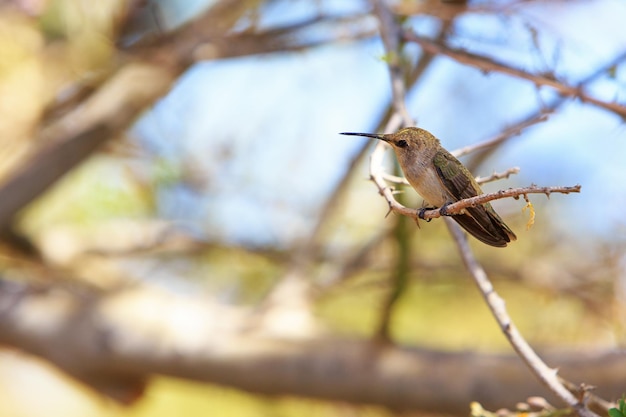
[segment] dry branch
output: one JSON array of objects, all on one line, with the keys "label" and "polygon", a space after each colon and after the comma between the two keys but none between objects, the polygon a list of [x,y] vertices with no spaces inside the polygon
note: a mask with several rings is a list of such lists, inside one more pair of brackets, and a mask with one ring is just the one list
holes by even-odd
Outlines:
[{"label": "dry branch", "polygon": [[[495,172],[488,176],[484,177],[477,177],[475,178],[478,183],[482,184],[502,179],[508,179],[511,175],[519,173],[520,169],[519,167],[513,167],[501,172]],[[406,185],[410,185],[406,178],[385,173],[382,174],[383,179],[389,182],[393,183]]]},{"label": "dry branch", "polygon": [[616,102],[607,102],[590,96],[582,90],[581,86],[569,86],[559,81],[552,76],[537,74],[533,74],[498,61],[492,58],[468,52],[464,50],[453,48],[423,36],[418,35],[414,32],[410,30],[404,30],[403,35],[405,40],[419,45],[426,51],[435,54],[446,56],[460,63],[471,66],[486,72],[498,72],[510,75],[516,78],[527,80],[538,86],[546,86],[552,88],[557,91],[560,95],[578,98],[583,102],[589,103],[610,111],[622,117],[626,117],[626,106]]},{"label": "dry branch", "polygon": [[[407,78],[401,65],[403,52],[402,31],[398,21],[384,0],[372,0],[373,9],[379,23],[379,32],[384,44],[387,58],[387,66],[390,77],[394,113],[402,120],[402,127],[411,126],[415,124],[408,111],[405,100],[407,88],[405,79]],[[397,253],[395,266],[390,272],[392,288],[381,306],[379,324],[375,337],[379,342],[390,343],[392,339],[390,330],[393,313],[396,303],[401,297],[407,286],[410,267],[410,249],[411,243],[409,229],[401,217],[396,223],[394,230]],[[420,60],[422,67],[416,67],[414,74],[416,78],[431,60],[427,57]]]},{"label": "dry branch", "polygon": [[[216,305],[203,298],[177,297],[140,286],[104,294],[77,284],[68,289],[60,285],[44,287],[26,283],[0,280],[0,343],[44,358],[100,392],[112,396],[119,393],[121,387],[138,385],[152,375],[158,374],[225,385],[260,394],[275,395],[293,395],[363,404],[376,404],[396,409],[418,409],[465,415],[470,401],[479,401],[486,407],[494,409],[515,404],[520,398],[546,394],[516,357],[465,352],[446,353],[413,348],[390,346],[380,347],[366,341],[324,337],[302,340],[284,340],[245,331],[255,314],[231,307]],[[617,399],[626,385],[626,353],[617,351],[591,354],[561,354],[546,355],[569,379],[584,380],[599,386],[598,394]]]},{"label": "dry branch", "polygon": [[509,127],[492,138],[475,144],[469,145],[451,152],[457,158],[477,151],[495,147],[510,138],[517,135],[521,134],[524,129],[546,121],[548,117],[547,111],[542,111],[537,114],[525,119],[514,125]]},{"label": "dry branch", "polygon": [[384,44],[387,57],[387,66],[389,70],[394,111],[402,118],[402,127],[413,126],[414,122],[409,113],[405,102],[406,88],[403,71],[401,65],[401,56],[402,52],[401,41],[401,29],[397,23],[395,17],[387,5],[384,0],[372,0],[374,11],[379,23],[379,32]]},{"label": "dry branch", "polygon": [[467,237],[457,225],[449,220],[446,222],[454,238],[464,263],[466,267],[479,289],[498,324],[511,345],[535,376],[553,393],[563,402],[576,411],[580,417],[598,417],[595,413],[588,409],[583,396],[577,397],[565,387],[557,375],[558,369],[549,367],[530,346],[519,332],[507,312],[504,300],[498,295],[484,270],[474,257],[467,241]]},{"label": "dry branch", "polygon": [[[530,194],[544,194],[548,196],[553,193],[560,193],[567,194],[580,192],[581,186],[578,185],[574,186],[560,186],[544,187],[532,186],[517,188],[511,188],[491,193],[484,194],[470,198],[461,200],[446,206],[446,210],[447,214],[452,215],[460,213],[466,208],[475,206],[499,199],[511,197],[516,198]],[[388,186],[385,180],[386,174],[384,174],[380,166],[381,153],[376,155],[372,154],[372,160],[370,174],[370,179],[374,182],[378,189],[380,194],[385,198],[389,206],[389,210],[408,217],[418,220],[418,211],[400,204],[394,197],[394,189]],[[431,219],[441,217],[440,209],[425,210],[423,214],[424,219]],[[398,176],[392,179],[397,180]]]},{"label": "dry branch", "polygon": [[[470,198],[464,199],[446,206],[446,210],[447,214],[452,215],[460,213],[466,208],[473,207],[498,199],[510,197],[516,198],[530,194],[544,194],[549,197],[550,194],[555,193],[569,194],[570,193],[578,193],[582,189],[579,184],[574,186],[560,186],[542,187],[534,186],[515,188],[511,188],[491,193],[484,194]],[[430,219],[440,217],[441,215],[439,208],[431,210],[426,210],[423,214],[423,218]]]},{"label": "dry branch", "polygon": [[31,160],[0,186],[0,232],[7,232],[15,215],[24,207],[73,167],[94,151],[97,147],[111,137],[111,129],[104,125],[98,125],[93,128],[68,138],[65,142],[48,148],[37,153]]},{"label": "dry branch", "polygon": [[[479,263],[475,259],[460,228],[447,219],[446,221],[456,241],[466,266],[484,296],[485,300],[509,341],[522,360],[542,383],[563,402],[574,409],[580,417],[596,417],[596,414],[589,410],[582,399],[578,399],[559,381],[555,370],[549,368],[536,354],[514,326],[504,307],[504,302],[496,293]],[[497,62],[495,60],[447,47],[441,43],[420,37],[411,31],[403,31],[404,40],[418,43],[424,51],[432,54],[447,55],[460,62],[474,66],[486,71],[500,71],[524,79],[528,79],[539,85],[546,85],[555,89],[562,95],[569,95],[605,108],[609,108],[619,114],[626,115],[626,109],[612,103],[606,103],[586,95],[581,88],[569,87],[553,79],[528,73]],[[379,19],[383,39],[389,59],[388,65],[391,76],[391,87],[396,111],[403,119],[407,120],[404,98],[404,90],[396,60],[392,59],[397,55],[397,48],[390,47],[399,45],[399,39],[392,37],[399,31],[391,18],[391,14],[382,1],[373,1],[375,11]],[[567,193],[580,191],[580,186],[570,187],[530,187],[504,190],[459,201],[446,206],[447,213],[452,215],[463,212],[466,208],[486,203],[499,198],[525,196],[531,193],[542,193],[548,196],[554,192]],[[379,143],[372,155],[370,163],[370,177],[389,204],[389,210],[417,219],[418,215],[417,211],[407,209],[394,198],[392,189],[386,185],[382,168],[383,147]],[[419,217],[429,219],[441,216],[441,210],[421,211]],[[512,134],[506,133],[495,139],[495,143],[500,143]],[[546,120],[541,117],[528,121],[532,124]],[[521,125],[517,131],[527,126]],[[492,146],[491,142],[483,146]]]},{"label": "dry branch", "polygon": [[508,179],[512,175],[519,173],[520,169],[519,167],[513,167],[501,172],[494,172],[490,175],[485,177],[479,177],[481,176],[475,178],[478,184],[483,184],[494,181],[502,179]]}]

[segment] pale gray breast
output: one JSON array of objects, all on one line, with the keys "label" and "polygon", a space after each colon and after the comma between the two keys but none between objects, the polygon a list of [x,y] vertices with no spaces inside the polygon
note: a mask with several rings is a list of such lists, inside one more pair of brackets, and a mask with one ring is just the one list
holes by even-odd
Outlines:
[{"label": "pale gray breast", "polygon": [[404,152],[402,153],[396,150],[396,154],[406,178],[415,190],[431,205],[439,207],[448,202],[453,201],[441,182],[432,162],[432,156],[421,154],[417,155]]},{"label": "pale gray breast", "polygon": [[412,178],[409,182],[418,193],[430,204],[439,207],[451,201],[449,194],[444,187],[434,167],[427,167],[421,171],[420,174],[416,178]]}]

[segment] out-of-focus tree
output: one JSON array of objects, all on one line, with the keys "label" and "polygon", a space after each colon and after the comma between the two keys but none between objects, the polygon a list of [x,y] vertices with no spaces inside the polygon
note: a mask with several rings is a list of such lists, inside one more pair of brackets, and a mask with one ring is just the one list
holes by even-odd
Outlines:
[{"label": "out-of-focus tree", "polygon": [[[176,147],[180,137],[138,139],[137,121],[166,137],[158,113],[177,119],[178,126],[201,124],[166,99],[202,62],[235,62],[236,58],[300,54],[322,48],[343,48],[372,43],[382,46],[380,59],[354,63],[353,72],[374,64],[390,72],[389,92],[376,103],[380,115],[367,126],[372,132],[422,121],[420,100],[453,110],[472,102],[471,115],[481,107],[495,134],[473,146],[465,164],[475,172],[500,157],[513,137],[525,138],[529,130],[548,125],[571,103],[581,103],[587,111],[624,119],[626,108],[619,100],[626,51],[606,48],[586,61],[601,64],[575,67],[564,56],[575,50],[539,17],[594,6],[560,2],[505,1],[467,2],[423,1],[371,2],[217,0],[201,2],[150,1],[18,0],[0,2],[0,341],[11,359],[10,350],[41,357],[95,392],[125,405],[147,400],[143,394],[154,377],[169,376],[233,387],[256,394],[289,395],[401,410],[464,414],[473,400],[488,408],[511,407],[531,396],[545,396],[551,403],[535,397],[518,406],[538,413],[565,406],[536,381],[518,357],[493,354],[506,346],[495,322],[488,318],[478,294],[464,282],[468,269],[459,258],[442,219],[417,225],[403,214],[382,220],[388,201],[395,211],[415,217],[415,211],[392,206],[403,179],[371,170],[377,188],[358,180],[370,147],[364,142],[353,155],[344,157],[342,172],[304,215],[309,227],[299,227],[284,216],[273,226],[277,236],[291,236],[277,243],[245,244],[205,230],[206,224],[183,225],[162,212],[164,204],[186,213],[196,210],[183,196],[207,194],[214,184],[230,184],[228,162],[246,164],[275,154],[272,164],[283,167],[285,183],[308,154],[303,140],[281,154],[281,145],[237,146],[237,137],[221,142],[207,136],[211,156],[195,155],[187,149],[178,162],[150,147]],[[533,227],[546,232],[523,237],[502,252],[476,246],[476,251],[529,339],[557,349],[542,356],[568,380],[561,383],[580,400],[578,414],[605,409],[626,390],[626,358],[623,347],[626,324],[623,223],[606,242],[594,238],[583,254],[539,215]],[[479,70],[486,79],[507,77],[514,81],[526,107],[512,104],[512,115],[497,121],[496,106],[454,71]],[[252,100],[261,113],[274,97],[243,93],[233,101],[222,88],[216,103],[237,103],[228,113],[236,137],[249,121],[237,111]],[[249,226],[256,206],[240,206],[226,213],[228,218]],[[438,70],[459,95],[440,97],[447,87],[428,88]],[[334,76],[333,85],[324,85],[325,102],[335,101],[337,86],[351,81]],[[257,194],[289,194],[280,184],[257,184]],[[449,122],[450,131],[472,129],[472,122],[460,116]],[[549,212],[550,203],[530,205],[529,192],[520,192],[531,212]],[[288,107],[311,99],[290,91]],[[409,207],[420,205],[408,192],[397,200]],[[314,116],[320,125],[334,116],[321,110]],[[98,186],[100,177],[114,178],[115,186]],[[491,179],[506,178],[520,170],[513,168]],[[620,204],[624,192],[601,205]],[[588,216],[602,216],[601,208],[592,206]],[[625,35],[606,33],[607,44]],[[498,31],[510,21],[510,37]],[[284,201],[277,199],[272,209],[281,212]],[[477,143],[486,129],[467,138]],[[505,90],[497,104],[512,100]],[[464,349],[490,346],[479,354]],[[472,413],[489,414],[476,403]],[[319,161],[319,170],[338,170]],[[475,257],[460,250],[467,264]],[[534,223],[518,219],[515,228]],[[370,100],[366,93],[353,101]],[[572,196],[559,196],[562,205]]]}]

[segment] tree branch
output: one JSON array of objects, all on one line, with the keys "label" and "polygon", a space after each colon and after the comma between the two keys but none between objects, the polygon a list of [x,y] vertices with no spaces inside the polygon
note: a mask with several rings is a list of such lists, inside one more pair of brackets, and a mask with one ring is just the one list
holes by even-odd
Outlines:
[{"label": "tree branch", "polygon": [[90,154],[101,144],[111,137],[112,130],[108,126],[102,125],[97,126],[68,138],[65,142],[40,151],[26,164],[20,167],[18,171],[0,186],[0,234],[8,232],[14,217],[18,212],[49,187],[68,171]]},{"label": "tree branch", "polygon": [[486,273],[474,257],[468,244],[466,234],[453,222],[449,220],[446,223],[456,243],[463,261],[484,298],[494,317],[511,345],[528,367],[538,379],[545,386],[563,402],[575,410],[580,417],[598,417],[595,413],[589,410],[582,398],[577,398],[562,384],[557,375],[557,369],[549,368],[529,345],[519,332],[507,312],[504,300],[497,294]]},{"label": "tree branch", "polygon": [[[475,180],[480,184],[482,184],[502,179],[508,179],[511,175],[519,173],[520,169],[519,167],[513,167],[501,172],[496,172],[486,177],[476,177]],[[405,185],[410,185],[406,178],[386,173],[382,174],[383,179],[389,182]]]},{"label": "tree branch", "polygon": [[523,120],[505,129],[494,137],[487,140],[458,149],[451,152],[457,158],[483,149],[491,148],[500,144],[511,137],[521,134],[524,129],[530,127],[548,120],[548,115],[546,111],[542,111],[537,114],[529,118]]},{"label": "tree branch", "polygon": [[[484,194],[470,198],[464,199],[446,206],[446,212],[452,215],[460,213],[466,208],[473,207],[495,200],[510,197],[517,198],[531,194],[544,194],[549,197],[550,194],[555,193],[569,194],[570,193],[578,193],[582,189],[579,184],[574,186],[562,186],[542,187],[534,186],[515,188],[511,188],[491,193]],[[441,217],[441,212],[437,209],[432,210],[426,210],[423,214],[424,218],[429,219]]]},{"label": "tree branch", "polygon": [[[379,23],[379,31],[385,47],[387,62],[391,85],[393,106],[395,113],[402,121],[402,127],[414,125],[414,121],[411,117],[405,104],[406,89],[405,76],[402,66],[402,32],[396,18],[384,0],[372,0],[374,11]],[[377,340],[386,343],[391,341],[390,327],[394,308],[406,289],[408,281],[408,275],[410,267],[410,240],[407,225],[403,218],[399,218],[396,223],[394,230],[397,251],[395,268],[391,271],[392,288],[382,306],[380,316],[380,320],[376,335]]]},{"label": "tree branch", "polygon": [[404,80],[404,76],[401,65],[402,53],[402,29],[397,25],[396,19],[384,0],[372,0],[374,11],[378,20],[380,34],[384,44],[387,57],[387,65],[389,70],[394,110],[402,117],[402,126],[413,126],[414,122],[407,109],[405,102],[406,88]]},{"label": "tree branch", "polygon": [[[590,410],[559,382],[555,371],[548,368],[539,358],[517,331],[507,314],[503,301],[495,292],[485,273],[473,257],[463,234],[458,227],[446,220],[456,240],[466,265],[475,280],[503,331],[516,351],[540,380],[545,385],[564,402],[570,406],[582,417],[596,417]],[[425,52],[447,55],[461,62],[475,66],[484,70],[495,70],[533,81],[538,85],[546,85],[556,89],[560,94],[578,97],[582,100],[611,110],[626,115],[626,108],[616,107],[614,103],[606,103],[588,96],[579,88],[571,88],[547,77],[534,75],[505,65],[488,58],[453,49],[428,39],[418,37],[411,31],[404,31],[404,39],[420,44]],[[378,16],[381,28],[381,34],[387,51],[392,84],[392,90],[396,112],[406,121],[406,108],[404,104],[404,91],[396,56],[398,41],[394,36],[395,27],[390,12],[380,0],[373,0],[374,8]],[[466,208],[482,204],[500,198],[525,196],[530,193],[542,193],[548,196],[554,192],[568,193],[580,191],[581,186],[569,187],[531,187],[504,190],[494,193],[481,195],[454,203],[447,206],[449,215],[460,213]],[[393,196],[393,192],[384,181],[381,167],[383,147],[379,144],[372,155],[370,169],[371,178],[387,201],[391,210],[417,219],[417,212],[401,205]],[[481,146],[486,147],[501,142],[512,135],[510,131]],[[515,128],[517,133],[525,127],[545,120],[543,115]],[[439,210],[430,210],[420,214],[425,218],[435,218],[441,215]]]},{"label": "tree branch", "polygon": [[478,184],[483,184],[494,181],[502,179],[508,179],[511,175],[519,173],[520,169],[519,167],[513,167],[501,172],[495,172],[488,176],[484,177],[479,177],[481,176],[475,178]]},{"label": "tree branch", "polygon": [[[414,409],[463,414],[471,401],[479,401],[486,407],[494,409],[513,404],[521,398],[545,393],[515,356],[442,352],[388,345],[381,347],[366,341],[321,337],[310,339],[290,340],[264,336],[247,330],[257,312],[209,303],[205,298],[178,297],[139,285],[104,293],[74,283],[69,289],[57,284],[46,286],[0,280],[0,343],[43,357],[99,392],[118,399],[120,383],[132,386],[156,374],[221,384],[260,394],[273,395],[294,395],[359,404],[376,404],[396,409]],[[570,377],[599,385],[598,394],[617,399],[626,385],[626,352],[614,351],[605,353],[583,354],[556,353],[549,357]]]},{"label": "tree branch", "polygon": [[[580,192],[581,185],[560,187],[559,186],[547,187],[532,186],[517,188],[511,188],[481,195],[466,199],[460,200],[447,206],[446,210],[448,214],[452,215],[460,213],[463,209],[475,206],[499,199],[511,197],[516,198],[530,194],[544,194],[548,196],[553,193],[560,193],[567,194]],[[399,203],[395,198],[393,188],[389,187],[385,181],[385,175],[381,167],[382,155],[377,156],[376,163],[372,163],[370,169],[370,179],[374,182],[378,189],[380,194],[385,198],[389,206],[389,210],[405,216],[411,217],[415,220],[419,219],[417,210],[405,206]],[[441,217],[441,212],[437,209],[423,211],[423,218],[428,219]],[[374,161],[374,155],[372,155],[372,161]]]},{"label": "tree branch", "polygon": [[590,96],[583,91],[580,86],[570,86],[563,83],[550,76],[535,74],[522,70],[488,57],[453,48],[423,36],[418,35],[411,30],[404,30],[403,35],[405,40],[416,43],[421,46],[424,50],[434,54],[444,55],[449,57],[460,63],[468,65],[479,69],[488,72],[494,71],[510,75],[514,77],[527,80],[532,82],[538,86],[547,86],[552,88],[557,91],[560,95],[578,98],[583,102],[592,104],[610,111],[623,117],[626,117],[626,106],[615,102],[607,102]]}]

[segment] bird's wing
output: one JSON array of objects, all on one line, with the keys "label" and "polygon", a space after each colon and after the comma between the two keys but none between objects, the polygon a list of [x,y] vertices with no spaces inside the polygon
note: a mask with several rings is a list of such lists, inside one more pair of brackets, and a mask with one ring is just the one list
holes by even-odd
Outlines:
[{"label": "bird's wing", "polygon": [[455,199],[463,199],[473,197],[477,195],[477,189],[481,190],[471,175],[458,159],[446,151],[436,153],[433,161],[438,175],[444,186]]},{"label": "bird's wing", "polygon": [[[512,233],[488,202],[480,206],[467,208],[464,213],[453,216],[454,220],[475,237],[485,243],[494,246],[503,247],[516,236]],[[456,200],[468,198],[476,196],[481,190],[471,174],[454,156],[447,152],[438,152],[433,161],[439,177],[443,185]]]}]

